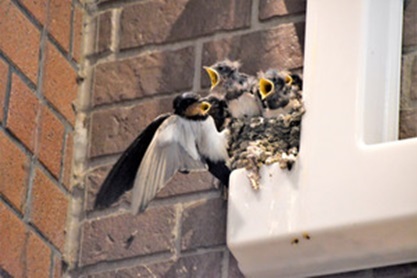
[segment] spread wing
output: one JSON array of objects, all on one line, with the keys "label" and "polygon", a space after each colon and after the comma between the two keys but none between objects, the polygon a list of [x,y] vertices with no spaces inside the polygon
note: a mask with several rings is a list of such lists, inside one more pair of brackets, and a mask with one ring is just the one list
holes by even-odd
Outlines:
[{"label": "spread wing", "polygon": [[137,171],[144,155],[156,132],[161,125],[171,114],[163,114],[155,119],[152,123],[147,126],[143,131],[131,144],[121,156],[109,173],[102,185],[96,197],[94,208],[103,208],[108,207],[113,203],[125,192],[132,189]]},{"label": "spread wing", "polygon": [[198,130],[193,129],[190,122],[174,115],[164,122],[158,130],[155,135],[145,154],[135,179],[132,197],[132,213],[135,214],[145,209],[149,203],[155,196],[169,181],[178,170],[190,170],[205,169],[206,167],[199,154],[196,147],[196,138]]}]

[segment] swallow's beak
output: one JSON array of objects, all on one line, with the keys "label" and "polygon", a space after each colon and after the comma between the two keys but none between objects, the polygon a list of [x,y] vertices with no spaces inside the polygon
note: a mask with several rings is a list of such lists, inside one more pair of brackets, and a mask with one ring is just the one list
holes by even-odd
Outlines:
[{"label": "swallow's beak", "polygon": [[291,85],[293,83],[293,79],[290,75],[286,75],[285,78],[285,82],[287,85]]},{"label": "swallow's beak", "polygon": [[202,115],[206,115],[209,111],[211,107],[211,104],[209,102],[203,101],[200,104],[199,109],[200,107],[201,113]]},{"label": "swallow's beak", "polygon": [[211,86],[210,90],[212,90],[217,86],[220,81],[220,77],[219,73],[215,70],[209,67],[204,67],[204,68],[208,74],[211,81]]},{"label": "swallow's beak", "polygon": [[271,94],[274,90],[274,83],[271,81],[267,79],[263,78],[261,78],[259,82],[259,89],[261,97],[262,101],[263,100]]}]

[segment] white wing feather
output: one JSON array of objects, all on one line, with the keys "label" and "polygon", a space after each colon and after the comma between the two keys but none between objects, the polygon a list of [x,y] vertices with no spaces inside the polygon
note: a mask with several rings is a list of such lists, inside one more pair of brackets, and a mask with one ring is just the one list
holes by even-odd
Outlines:
[{"label": "white wing feather", "polygon": [[146,152],[136,175],[133,189],[131,213],[136,215],[139,211],[143,211],[155,196],[169,181],[178,170],[186,169],[189,170],[206,169],[206,165],[200,158],[196,146],[196,137],[198,133],[190,122],[174,115],[166,120],[158,129],[153,138]]}]

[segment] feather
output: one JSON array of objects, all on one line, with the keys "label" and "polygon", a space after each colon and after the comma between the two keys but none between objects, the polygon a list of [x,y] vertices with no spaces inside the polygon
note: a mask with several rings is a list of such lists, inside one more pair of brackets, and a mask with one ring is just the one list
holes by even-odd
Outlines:
[{"label": "feather", "polygon": [[116,202],[121,195],[128,190],[132,189],[137,170],[147,149],[153,138],[156,131],[161,125],[171,114],[163,114],[156,118],[131,144],[118,160],[109,173],[102,185],[97,195],[94,206],[96,208],[105,208]]}]

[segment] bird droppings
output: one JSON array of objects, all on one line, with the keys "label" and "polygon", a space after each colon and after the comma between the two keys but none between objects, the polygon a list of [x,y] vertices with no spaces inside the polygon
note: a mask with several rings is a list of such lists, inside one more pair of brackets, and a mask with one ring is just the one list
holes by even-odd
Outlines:
[{"label": "bird droppings", "polygon": [[299,239],[298,238],[294,238],[293,240],[292,238],[291,244],[293,245],[297,245],[299,243]]},{"label": "bird droppings", "polygon": [[310,240],[311,238],[309,234],[307,233],[303,233],[303,238],[307,240]]},{"label": "bird droppings", "polygon": [[278,116],[269,118],[261,117],[243,118],[239,119],[235,118],[229,122],[228,127],[230,130],[229,151],[229,155],[231,159],[231,169],[245,168],[248,172],[247,175],[253,189],[258,190],[260,179],[260,167],[264,164],[269,165],[277,162],[282,170],[291,170],[293,165],[296,161],[299,152],[301,121],[305,110],[301,92],[298,88],[294,86],[291,100],[293,104],[288,113],[279,114]]}]

